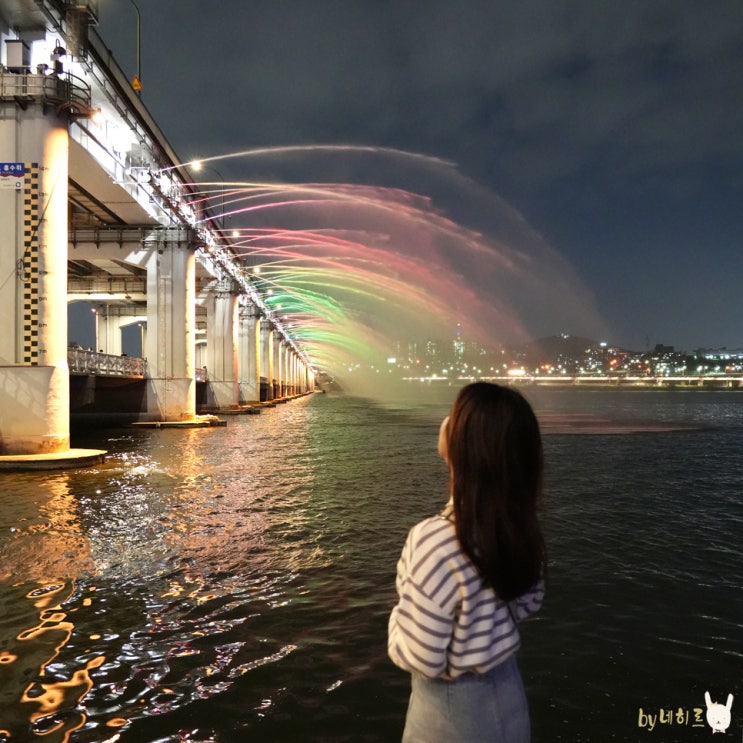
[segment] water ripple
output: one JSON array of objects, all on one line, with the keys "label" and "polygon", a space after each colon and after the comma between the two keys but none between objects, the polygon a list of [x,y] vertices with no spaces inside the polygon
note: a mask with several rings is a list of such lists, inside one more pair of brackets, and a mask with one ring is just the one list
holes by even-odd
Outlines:
[{"label": "water ripple", "polygon": [[[414,414],[321,395],[213,430],[115,432],[104,446],[113,452],[104,466],[55,475],[12,475],[0,490],[0,723],[17,741],[306,741],[309,731],[330,740],[356,740],[361,719],[367,740],[399,740],[410,680],[386,659],[386,622],[394,597],[394,569],[406,532],[415,521],[438,510],[445,500],[446,472],[434,449],[442,408],[420,408]],[[625,724],[643,706],[696,704],[706,685],[733,690],[739,678],[743,632],[743,587],[740,576],[743,468],[738,452],[743,419],[724,411],[732,397],[674,395],[662,411],[659,396],[603,394],[577,397],[576,420],[618,420],[623,431],[613,436],[546,426],[547,492],[543,511],[550,556],[549,587],[544,611],[523,626],[522,669],[533,710],[535,740],[635,740]],[[621,421],[657,421],[663,432],[639,432]],[[565,396],[551,402],[558,423]]]}]

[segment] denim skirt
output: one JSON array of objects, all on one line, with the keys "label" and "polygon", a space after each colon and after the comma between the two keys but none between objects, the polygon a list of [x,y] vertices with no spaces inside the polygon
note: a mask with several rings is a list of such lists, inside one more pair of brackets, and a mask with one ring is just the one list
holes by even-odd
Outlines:
[{"label": "denim skirt", "polygon": [[527,702],[515,655],[505,661],[484,674],[466,674],[453,680],[430,679],[418,674],[412,674],[412,688],[402,741],[406,743],[530,743],[530,722]]}]

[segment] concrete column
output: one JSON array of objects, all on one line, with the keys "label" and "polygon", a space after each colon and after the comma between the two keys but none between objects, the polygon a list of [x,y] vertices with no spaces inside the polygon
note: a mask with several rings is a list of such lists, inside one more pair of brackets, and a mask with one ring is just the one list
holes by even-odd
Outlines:
[{"label": "concrete column", "polygon": [[292,394],[291,390],[292,386],[291,381],[291,363],[293,352],[290,346],[287,343],[284,350],[283,375],[283,383],[284,395],[288,396]]},{"label": "concrete column", "polygon": [[232,279],[224,279],[219,281],[207,304],[207,361],[208,381],[210,392],[210,403],[219,408],[233,408],[237,406],[239,397],[238,376],[238,300],[236,287]]},{"label": "concrete column", "polygon": [[299,373],[302,368],[302,363],[296,353],[292,357],[294,364],[292,378],[292,383],[294,386],[294,393],[295,395],[301,392],[305,392],[301,388],[299,381]]},{"label": "concrete column", "polygon": [[284,365],[284,358],[285,342],[283,338],[279,338],[278,342],[274,343],[275,354],[274,367],[274,395],[276,398],[280,398],[284,397],[283,383]]},{"label": "concrete column", "polygon": [[290,346],[287,343],[284,348],[283,361],[283,384],[284,396],[287,396],[291,394],[291,361],[292,351]]},{"label": "concrete column", "polygon": [[142,355],[144,356],[146,347],[147,327],[146,309],[135,307],[126,307],[110,304],[100,304],[95,307],[95,326],[96,344],[94,350],[113,355],[121,355],[123,351],[123,345],[124,329],[133,326],[137,326],[141,341]]},{"label": "concrete column", "polygon": [[23,170],[16,179],[4,178],[0,199],[0,321],[4,340],[0,347],[0,454],[42,454],[69,451],[69,374],[67,362],[67,325],[68,139],[67,120],[32,100],[22,107],[11,99],[0,102],[0,162],[22,164]]},{"label": "concrete column", "polygon": [[104,353],[114,355],[121,355],[122,351],[122,318],[118,315],[113,315],[109,314],[107,305],[99,305],[95,308],[96,314],[96,351],[101,351]]},{"label": "concrete column", "polygon": [[296,363],[295,372],[295,388],[297,393],[302,393],[306,391],[304,383],[304,371],[305,367],[301,359],[298,356],[294,358]]},{"label": "concrete column", "polygon": [[299,390],[298,389],[297,380],[298,358],[295,352],[292,351],[290,358],[291,370],[290,384],[291,388],[291,394],[297,394]]},{"label": "concrete column", "polygon": [[242,404],[260,401],[260,320],[256,308],[252,306],[241,306],[239,312],[238,345],[238,362],[239,402]]},{"label": "concrete column", "polygon": [[294,350],[289,346],[287,346],[285,372],[285,390],[287,395],[294,395],[293,371]]},{"label": "concrete column", "polygon": [[309,369],[308,369],[301,360],[298,369],[298,391],[303,393],[311,390],[314,385],[310,385],[309,379],[310,375]]},{"label": "concrete column", "polygon": [[171,243],[159,243],[147,262],[147,330],[144,354],[148,361],[148,412],[161,421],[192,420],[195,416],[196,403],[194,371],[195,341],[195,258],[193,250]]},{"label": "concrete column", "polygon": [[[207,366],[207,361],[206,342],[197,342],[195,345],[195,367],[198,369]],[[207,370],[208,373],[208,367]]]},{"label": "concrete column", "polygon": [[260,401],[274,400],[273,384],[274,368],[274,332],[273,325],[267,320],[261,320],[260,325]]},{"label": "concrete column", "polygon": [[306,367],[303,360],[298,357],[297,362],[297,373],[296,377],[297,381],[297,392],[307,392],[306,375]]}]

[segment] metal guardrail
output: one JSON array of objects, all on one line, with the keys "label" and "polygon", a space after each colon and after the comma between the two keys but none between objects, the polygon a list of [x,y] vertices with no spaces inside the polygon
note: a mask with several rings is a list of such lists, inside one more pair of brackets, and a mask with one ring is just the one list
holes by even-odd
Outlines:
[{"label": "metal guardrail", "polygon": [[[147,360],[137,357],[119,356],[86,350],[69,348],[67,354],[70,373],[93,374],[100,376],[147,377]],[[208,378],[207,367],[195,368],[195,382],[206,382]]]},{"label": "metal guardrail", "polygon": [[0,74],[0,99],[15,99],[21,106],[26,101],[40,100],[61,110],[67,108],[72,112],[84,115],[89,115],[91,110],[91,90],[89,85],[82,79],[68,72],[53,74],[22,72],[9,72],[2,70]]},{"label": "metal guardrail", "polygon": [[68,365],[71,373],[93,374],[101,376],[132,377],[146,377],[147,365],[146,359],[136,357],[120,356],[77,349],[68,349]]}]

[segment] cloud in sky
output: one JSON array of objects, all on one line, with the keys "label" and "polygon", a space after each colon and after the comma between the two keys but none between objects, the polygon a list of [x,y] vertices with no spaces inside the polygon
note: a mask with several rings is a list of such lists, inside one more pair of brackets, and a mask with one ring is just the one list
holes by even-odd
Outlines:
[{"label": "cloud in sky", "polygon": [[[730,307],[731,268],[743,269],[735,241],[743,225],[739,206],[743,177],[743,4],[735,0],[677,2],[673,0],[531,0],[505,4],[490,0],[370,2],[365,0],[261,2],[185,0],[149,0],[142,8],[143,99],[183,159],[261,146],[316,143],[385,146],[418,152],[452,161],[465,173],[510,201],[543,236],[565,254],[602,303],[622,342],[645,338],[681,345],[743,345],[743,331],[730,318],[740,311],[742,300]],[[127,72],[133,72],[135,31],[132,5],[109,2],[102,7],[100,32]],[[701,272],[708,284],[700,287],[694,266],[702,255],[721,266]],[[701,299],[693,320],[680,314],[691,292]],[[651,292],[663,294],[659,308],[643,310]]]},{"label": "cloud in sky", "polygon": [[[742,104],[733,95],[743,90],[743,7],[738,3],[617,2],[470,2],[382,3],[352,2],[238,3],[222,0],[219,14],[202,2],[181,0],[175,13],[172,4],[154,0],[144,7],[144,82],[148,104],[168,117],[192,103],[199,116],[179,116],[174,133],[195,143],[202,139],[206,130],[225,137],[230,145],[266,144],[322,142],[396,145],[454,159],[466,169],[479,160],[479,170],[505,160],[511,175],[525,188],[538,188],[602,161],[626,175],[743,152],[743,137],[730,141],[740,129]],[[537,171],[520,167],[521,157],[543,164]],[[172,37],[156,31],[174,22]]]}]

